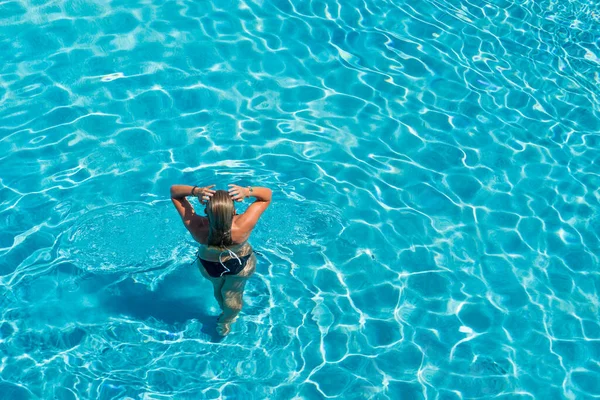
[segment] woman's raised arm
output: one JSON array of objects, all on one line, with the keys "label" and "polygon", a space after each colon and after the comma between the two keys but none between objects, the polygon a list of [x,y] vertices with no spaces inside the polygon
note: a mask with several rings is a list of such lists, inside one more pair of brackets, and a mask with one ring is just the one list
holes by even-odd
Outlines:
[{"label": "woman's raised arm", "polygon": [[203,204],[205,202],[212,196],[215,191],[211,189],[214,185],[203,187],[184,185],[172,185],[170,189],[171,200],[179,214],[185,226],[189,230],[191,224],[194,218],[198,218],[193,207],[186,197],[191,196],[197,196]]},{"label": "woman's raised arm", "polygon": [[248,232],[252,230],[265,210],[267,209],[271,202],[272,197],[272,193],[271,189],[263,187],[243,187],[236,185],[230,184],[229,194],[234,201],[241,201],[247,197],[253,197],[256,199],[240,217],[239,216],[238,223]]}]

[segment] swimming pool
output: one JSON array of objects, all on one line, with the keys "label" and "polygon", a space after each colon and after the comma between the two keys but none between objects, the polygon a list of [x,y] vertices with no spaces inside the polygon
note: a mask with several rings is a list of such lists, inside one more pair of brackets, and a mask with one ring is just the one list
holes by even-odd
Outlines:
[{"label": "swimming pool", "polygon": [[[2,291],[0,397],[14,399],[201,399],[319,399],[589,398],[600,395],[600,337],[598,288],[600,148],[598,87],[600,8],[592,2],[376,1],[167,1],[58,2],[42,1],[8,1],[0,4],[0,49],[4,60],[0,77],[0,270]],[[217,309],[210,286],[192,265],[195,247],[167,198],[170,184],[261,184],[274,190],[274,202],[250,240],[259,253],[257,271],[247,287],[243,315],[223,341],[214,334]]]}]

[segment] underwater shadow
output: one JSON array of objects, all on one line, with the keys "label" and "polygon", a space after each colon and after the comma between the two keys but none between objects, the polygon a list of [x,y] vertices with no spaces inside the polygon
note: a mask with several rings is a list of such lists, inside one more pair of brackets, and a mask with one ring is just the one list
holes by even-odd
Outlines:
[{"label": "underwater shadow", "polygon": [[217,315],[208,315],[203,305],[208,301],[207,295],[212,296],[212,289],[207,293],[210,283],[201,281],[199,275],[192,277],[189,270],[185,268],[180,268],[167,276],[158,284],[155,290],[149,290],[148,286],[135,281],[133,275],[112,285],[110,289],[99,293],[99,299],[102,305],[109,313],[127,316],[142,321],[154,319],[172,326],[177,330],[182,330],[185,324],[195,318],[201,325],[201,332],[209,336],[211,342],[219,342],[224,339],[216,332]]}]

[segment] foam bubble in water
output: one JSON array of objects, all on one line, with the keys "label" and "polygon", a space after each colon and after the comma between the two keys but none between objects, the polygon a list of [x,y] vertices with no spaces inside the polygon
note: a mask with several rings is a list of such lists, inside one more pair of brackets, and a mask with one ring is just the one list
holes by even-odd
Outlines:
[{"label": "foam bubble in water", "polygon": [[109,74],[102,77],[101,80],[103,82],[109,82],[113,81],[117,79],[120,79],[125,77],[123,73],[121,72],[116,72],[118,73]]}]

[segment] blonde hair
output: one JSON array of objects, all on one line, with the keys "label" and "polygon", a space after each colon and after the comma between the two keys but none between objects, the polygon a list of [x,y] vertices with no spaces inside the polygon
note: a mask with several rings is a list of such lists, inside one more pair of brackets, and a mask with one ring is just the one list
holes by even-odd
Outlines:
[{"label": "blonde hair", "polygon": [[217,190],[208,202],[205,209],[209,222],[208,246],[212,246],[225,247],[233,244],[231,237],[231,230],[233,217],[235,214],[234,202],[227,191],[223,190]]}]

